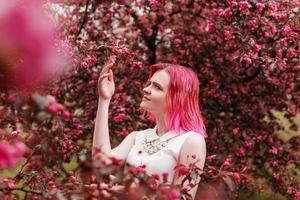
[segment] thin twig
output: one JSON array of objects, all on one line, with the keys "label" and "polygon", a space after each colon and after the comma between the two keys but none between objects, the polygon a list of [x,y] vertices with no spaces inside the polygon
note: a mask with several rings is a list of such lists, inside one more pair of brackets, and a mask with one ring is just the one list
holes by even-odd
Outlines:
[{"label": "thin twig", "polygon": [[88,7],[90,3],[90,0],[87,0],[86,3],[84,16],[82,21],[80,25],[79,31],[77,32],[76,36],[77,38],[80,34],[88,18]]}]

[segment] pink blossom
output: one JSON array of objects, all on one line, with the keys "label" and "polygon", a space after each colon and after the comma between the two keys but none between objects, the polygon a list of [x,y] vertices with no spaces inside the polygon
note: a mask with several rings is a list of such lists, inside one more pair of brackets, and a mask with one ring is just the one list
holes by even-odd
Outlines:
[{"label": "pink blossom", "polygon": [[167,182],[168,180],[168,176],[169,176],[168,172],[164,172],[163,174],[162,172],[163,182]]},{"label": "pink blossom", "polygon": [[250,57],[246,54],[245,54],[242,59],[244,62],[245,60],[246,66],[246,67],[252,64],[252,61]]},{"label": "pink blossom", "polygon": [[121,159],[119,159],[115,157],[111,157],[111,160],[113,165],[120,166],[123,162],[123,160]]},{"label": "pink blossom", "polygon": [[49,181],[48,184],[49,189],[52,190],[56,188],[56,186],[54,182],[53,181]]},{"label": "pink blossom", "polygon": [[253,46],[256,44],[255,40],[252,38],[250,38],[249,41],[250,45]]},{"label": "pink blossom", "polygon": [[277,11],[278,9],[278,3],[274,1],[273,1],[269,3],[268,6],[272,11]]},{"label": "pink blossom", "polygon": [[143,63],[139,61],[134,61],[132,64],[133,68],[136,69],[142,69],[143,65]]},{"label": "pink blossom", "polygon": [[287,58],[292,58],[297,56],[297,54],[294,48],[290,48],[288,49],[286,54]]},{"label": "pink blossom", "polygon": [[212,33],[214,30],[214,26],[213,22],[209,20],[208,22],[207,20],[207,24],[206,31],[208,31],[210,33]]},{"label": "pink blossom", "polygon": [[50,103],[48,107],[48,111],[53,114],[57,114],[59,112],[64,110],[64,106],[58,103],[54,102],[55,103]]},{"label": "pink blossom", "polygon": [[120,123],[124,121],[126,118],[126,116],[122,113],[117,115],[113,118],[116,123]]},{"label": "pink blossom", "polygon": [[135,167],[135,172],[138,174],[147,172],[146,171],[146,166],[144,165],[140,166]]},{"label": "pink blossom", "polygon": [[230,0],[228,3],[230,3],[231,7],[237,7],[238,5],[239,4],[235,1]]},{"label": "pink blossom", "polygon": [[216,155],[210,155],[209,157],[208,155],[206,159],[208,163],[211,163],[216,157]]},{"label": "pink blossom", "polygon": [[223,166],[223,169],[228,169],[230,166],[230,164],[228,160],[225,160],[225,161],[222,166]]},{"label": "pink blossom", "polygon": [[260,45],[256,44],[255,46],[255,50],[257,53],[262,49],[262,45]]},{"label": "pink blossom", "polygon": [[259,12],[263,12],[262,11],[265,6],[263,3],[258,3],[257,2],[256,7],[259,11]]},{"label": "pink blossom", "polygon": [[295,198],[296,200],[300,200],[300,192],[295,192]]},{"label": "pink blossom", "polygon": [[246,1],[241,1],[239,5],[240,9],[242,13],[247,13],[251,7],[251,5]]},{"label": "pink blossom", "polygon": [[0,168],[7,168],[14,167],[19,161],[24,154],[28,152],[28,150],[24,143],[20,142],[18,142],[13,145],[11,145],[4,141],[0,143]]},{"label": "pink blossom", "polygon": [[257,22],[255,19],[253,19],[249,21],[249,27],[252,31],[253,30],[256,28]]},{"label": "pink blossom", "polygon": [[222,10],[220,9],[214,9],[216,8],[212,9],[212,15],[216,17],[220,15],[221,15]]},{"label": "pink blossom", "polygon": [[13,189],[15,189],[15,184],[10,182],[7,184],[7,187],[12,190]]},{"label": "pink blossom", "polygon": [[239,128],[235,128],[233,129],[233,133],[235,136],[239,136],[240,135],[239,130]]},{"label": "pink blossom", "polygon": [[269,151],[271,151],[269,152],[276,155],[278,153],[278,149],[277,148],[273,146]]},{"label": "pink blossom", "polygon": [[292,187],[288,187],[287,191],[285,191],[289,194],[292,194],[293,192],[293,188]]},{"label": "pink blossom", "polygon": [[8,103],[10,104],[14,103],[16,98],[14,97],[16,96],[10,95],[9,95],[7,99]]},{"label": "pink blossom", "polygon": [[70,119],[71,114],[70,113],[69,111],[64,110],[63,115],[63,119],[66,120]]},{"label": "pink blossom", "polygon": [[151,175],[155,180],[159,180],[160,178],[160,176],[156,173],[155,173]]},{"label": "pink blossom", "polygon": [[288,25],[284,26],[281,30],[281,33],[285,36],[287,36],[291,35],[293,31],[292,30],[290,26]]},{"label": "pink blossom", "polygon": [[88,86],[93,86],[97,83],[96,82],[95,80],[91,80],[88,82]]},{"label": "pink blossom", "polygon": [[164,194],[165,198],[163,199],[170,200],[179,200],[180,196],[180,195],[179,191],[178,191],[174,189],[171,191],[166,191]]},{"label": "pink blossom", "polygon": [[16,137],[17,136],[19,135],[21,131],[19,130],[15,130],[17,131],[13,131],[11,132],[12,136]]},{"label": "pink blossom", "polygon": [[272,37],[271,33],[266,31],[266,32],[263,33],[263,35],[265,38],[269,38]]},{"label": "pink blossom", "polygon": [[218,64],[222,64],[224,61],[224,59],[222,57],[218,57],[217,59],[216,57],[216,61]]},{"label": "pink blossom", "polygon": [[233,14],[231,8],[227,8],[221,12],[220,15],[221,16],[228,20],[231,18]]},{"label": "pink blossom", "polygon": [[241,147],[241,148],[238,149],[236,153],[238,155],[236,156],[243,157],[245,156],[245,149]]},{"label": "pink blossom", "polygon": [[282,57],[282,49],[278,49],[276,53],[276,57],[279,59],[283,58]]},{"label": "pink blossom", "polygon": [[244,146],[249,149],[252,148],[253,144],[251,141],[245,141]]},{"label": "pink blossom", "polygon": [[272,163],[271,161],[271,166],[276,167],[280,166],[279,165],[278,161],[273,161]]},{"label": "pink blossom", "polygon": [[289,112],[292,116],[296,116],[297,112],[297,105],[293,103],[292,102],[289,106]]},{"label": "pink blossom", "polygon": [[179,45],[182,44],[182,40],[181,40],[177,38],[174,40],[175,44]]},{"label": "pink blossom", "polygon": [[296,65],[295,67],[294,65],[294,68],[296,71],[300,71],[300,65]]},{"label": "pink blossom", "polygon": [[85,58],[84,59],[80,65],[83,69],[84,68],[90,67],[96,64],[97,62],[97,57],[95,56],[88,56]]},{"label": "pink blossom", "polygon": [[183,164],[179,164],[175,166],[174,169],[177,173],[179,177],[182,176],[186,176],[189,172],[188,168],[184,165]]},{"label": "pink blossom", "polygon": [[232,31],[226,30],[224,31],[225,39],[226,41],[230,40],[232,37]]},{"label": "pink blossom", "polygon": [[240,177],[239,173],[234,172],[233,174],[232,172],[232,176],[235,182],[238,184],[240,183]]},{"label": "pink blossom", "polygon": [[125,137],[130,133],[126,130],[122,130],[120,134],[124,137]]},{"label": "pink blossom", "polygon": [[156,10],[158,5],[158,1],[156,0],[149,0],[149,7],[150,5],[151,9]]},{"label": "pink blossom", "polygon": [[279,180],[280,176],[280,174],[278,173],[274,173],[272,174],[274,178],[274,179]]}]

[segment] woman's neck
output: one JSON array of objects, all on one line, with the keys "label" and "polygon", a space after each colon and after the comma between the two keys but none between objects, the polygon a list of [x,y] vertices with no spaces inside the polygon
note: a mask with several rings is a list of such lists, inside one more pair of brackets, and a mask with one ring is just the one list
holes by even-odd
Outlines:
[{"label": "woman's neck", "polygon": [[157,135],[160,136],[164,135],[168,130],[167,131],[166,125],[163,119],[157,119],[156,132]]}]

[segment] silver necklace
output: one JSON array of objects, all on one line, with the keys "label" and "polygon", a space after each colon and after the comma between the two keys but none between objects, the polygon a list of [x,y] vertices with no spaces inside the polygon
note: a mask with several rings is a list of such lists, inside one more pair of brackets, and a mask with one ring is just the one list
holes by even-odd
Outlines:
[{"label": "silver necklace", "polygon": [[160,141],[160,138],[159,138],[152,140],[148,141],[146,137],[143,142],[143,146],[146,152],[150,154],[151,154],[155,153],[163,148],[167,145],[169,140],[173,138],[177,137],[177,135],[175,136],[170,138],[164,141]]}]

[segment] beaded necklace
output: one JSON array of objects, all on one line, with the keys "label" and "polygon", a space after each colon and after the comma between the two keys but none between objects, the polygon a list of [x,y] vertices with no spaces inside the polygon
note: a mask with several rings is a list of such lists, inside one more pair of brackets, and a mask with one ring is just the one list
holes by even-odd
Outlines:
[{"label": "beaded necklace", "polygon": [[168,143],[168,141],[178,136],[179,135],[176,135],[163,141],[160,141],[160,138],[154,139],[155,140],[150,140],[148,141],[146,137],[143,142],[143,146],[146,152],[150,154],[156,153],[158,151],[165,147]]}]

